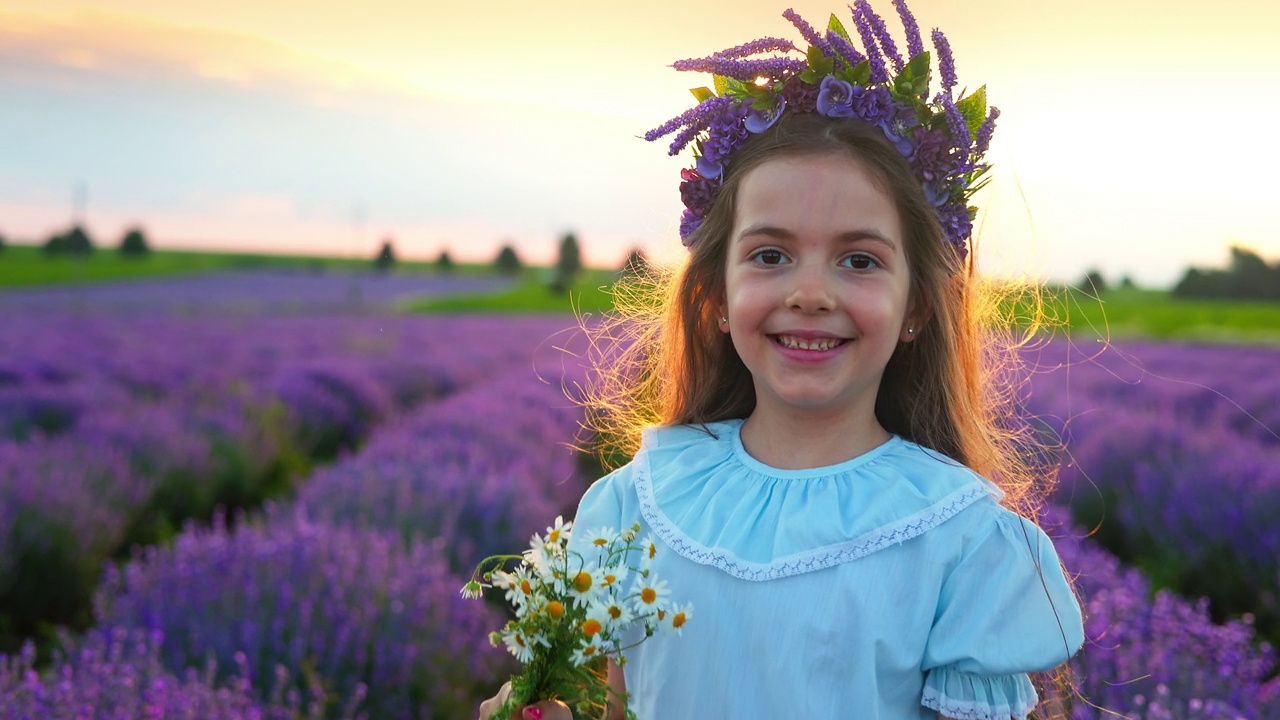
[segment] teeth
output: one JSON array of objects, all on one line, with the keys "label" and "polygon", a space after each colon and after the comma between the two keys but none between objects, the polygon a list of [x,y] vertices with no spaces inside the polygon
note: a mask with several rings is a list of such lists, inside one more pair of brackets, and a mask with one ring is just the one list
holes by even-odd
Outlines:
[{"label": "teeth", "polygon": [[829,350],[843,343],[842,339],[829,338],[817,339],[811,341],[791,336],[778,335],[778,342],[787,348],[820,351]]}]

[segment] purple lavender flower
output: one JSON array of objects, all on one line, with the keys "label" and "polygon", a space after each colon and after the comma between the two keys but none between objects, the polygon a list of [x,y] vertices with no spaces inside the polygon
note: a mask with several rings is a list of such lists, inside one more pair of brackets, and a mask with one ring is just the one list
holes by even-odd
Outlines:
[{"label": "purple lavender flower", "polygon": [[972,144],[972,139],[968,127],[962,114],[949,96],[942,99],[945,118],[952,137],[952,141],[956,149],[956,171],[964,172],[970,169],[970,148]]},{"label": "purple lavender flower", "polygon": [[851,43],[838,33],[829,30],[826,34],[826,38],[839,57],[843,59],[850,67],[856,66],[867,58],[857,50]]},{"label": "purple lavender flower", "polygon": [[765,37],[714,53],[713,57],[728,59],[746,57],[767,52],[785,52],[797,50],[792,41],[784,39],[771,37]]},{"label": "purple lavender flower", "polygon": [[856,0],[855,7],[867,24],[872,30],[883,53],[893,64],[895,72],[900,72],[903,67],[903,60],[883,20],[871,7],[867,0]]},{"label": "purple lavender flower", "polygon": [[944,33],[937,29],[933,29],[931,37],[938,54],[939,69],[943,91],[947,97],[951,98],[951,92],[957,83],[957,79],[953,55],[948,41]]},{"label": "purple lavender flower", "polygon": [[1001,112],[995,107],[991,107],[987,117],[980,127],[976,137],[974,153],[975,156],[981,156],[985,154],[988,149],[995,127],[995,123]]},{"label": "purple lavender flower", "polygon": [[760,77],[778,79],[807,70],[807,63],[803,60],[783,57],[756,59],[736,59],[711,56],[703,58],[680,60],[673,64],[675,70],[704,72],[745,81],[753,81]]},{"label": "purple lavender flower", "polygon": [[907,39],[909,56],[913,58],[923,52],[923,43],[919,27],[913,14],[907,6],[904,0],[892,0],[903,25]]},{"label": "purple lavender flower", "polygon": [[865,93],[865,89],[860,86],[856,88],[849,82],[837,79],[835,76],[829,75],[822,79],[816,102],[816,108],[819,113],[828,117],[851,117],[855,114],[853,106],[856,91],[859,96]]},{"label": "purple lavender flower", "polygon": [[789,20],[800,32],[802,36],[810,45],[819,49],[822,53],[828,57],[834,57],[835,54],[829,44],[815,31],[811,25],[800,16],[793,9],[789,8],[783,12],[783,17]]},{"label": "purple lavender flower", "polygon": [[709,122],[709,118],[731,102],[730,98],[720,97],[712,97],[691,108],[680,115],[645,133],[644,140],[651,141],[669,134],[679,128],[683,128],[687,126],[699,126],[704,129]]},{"label": "purple lavender flower", "polygon": [[869,80],[873,83],[885,83],[889,78],[885,65],[884,56],[877,44],[874,30],[871,25],[870,20],[855,7],[852,11],[852,17],[866,51],[871,71]]}]

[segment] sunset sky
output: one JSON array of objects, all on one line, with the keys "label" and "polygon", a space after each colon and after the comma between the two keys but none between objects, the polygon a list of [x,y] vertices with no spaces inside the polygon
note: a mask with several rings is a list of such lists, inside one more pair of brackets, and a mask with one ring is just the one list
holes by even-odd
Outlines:
[{"label": "sunset sky", "polygon": [[[678,170],[689,162],[636,137],[693,104],[688,88],[709,84],[708,77],[674,72],[668,65],[765,35],[799,38],[781,13],[788,5],[759,0],[623,3],[588,1],[513,2],[217,0],[0,0],[0,236],[34,242],[70,225],[80,197],[86,224],[99,244],[115,244],[128,226],[141,223],[156,245],[369,256],[388,235],[402,256],[428,259],[448,247],[455,258],[489,259],[503,242],[514,242],[529,261],[547,261],[564,231],[576,231],[589,264],[616,265],[632,245],[660,258],[678,258]],[[1110,0],[1047,2],[1020,0],[913,0],[922,28],[941,27],[950,37],[962,86],[987,85],[989,99],[1003,111],[991,154],[996,180],[978,199],[988,209],[979,249],[981,266],[994,272],[1076,281],[1088,267],[1157,287],[1172,284],[1187,265],[1221,266],[1232,243],[1280,261],[1277,170],[1280,166],[1280,11],[1273,3]],[[797,0],[792,6],[816,25],[846,6]],[[898,31],[890,0],[874,2]]]}]

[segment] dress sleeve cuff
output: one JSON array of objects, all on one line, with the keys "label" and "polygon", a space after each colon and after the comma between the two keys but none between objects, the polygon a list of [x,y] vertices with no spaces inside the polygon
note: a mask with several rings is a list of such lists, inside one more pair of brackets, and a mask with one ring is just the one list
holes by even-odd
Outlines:
[{"label": "dress sleeve cuff", "polygon": [[960,671],[950,665],[931,669],[926,679],[921,701],[924,707],[935,710],[945,717],[957,720],[1024,720],[1038,703],[1038,696],[1028,676],[1024,673],[995,676],[979,675]]}]

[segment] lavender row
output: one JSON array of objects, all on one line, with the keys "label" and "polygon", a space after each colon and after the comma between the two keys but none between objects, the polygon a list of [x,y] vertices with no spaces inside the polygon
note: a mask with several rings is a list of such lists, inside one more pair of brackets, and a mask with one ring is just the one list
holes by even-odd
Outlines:
[{"label": "lavender row", "polygon": [[[169,718],[180,720],[323,720],[326,705],[323,687],[311,686],[305,693],[288,687],[288,672],[282,667],[276,669],[276,691],[266,704],[255,699],[245,675],[243,656],[238,658],[237,672],[224,683],[215,682],[216,665],[208,664],[203,674],[192,668],[180,677],[166,670],[159,656],[160,634],[110,627],[94,633],[67,657],[58,657],[42,676],[36,669],[36,649],[28,643],[19,654],[11,657],[0,656],[0,720],[114,720],[118,718]],[[347,712],[343,719],[362,717]]]},{"label": "lavender row", "polygon": [[104,559],[133,544],[154,542],[173,534],[187,517],[207,517],[216,503],[249,507],[286,491],[313,459],[355,444],[379,425],[419,405],[512,367],[526,367],[552,352],[540,346],[564,320],[531,320],[514,326],[499,318],[175,318],[64,317],[35,319],[19,315],[0,328],[0,615],[5,615],[5,643],[12,649],[48,622],[83,628],[89,620],[89,601]]},{"label": "lavender row", "polygon": [[1170,587],[1189,597],[1209,596],[1217,618],[1253,613],[1263,636],[1280,638],[1280,527],[1273,520],[1280,512],[1280,441],[1271,435],[1280,425],[1280,349],[1134,343],[1087,353],[1057,342],[1040,350],[1037,364],[1053,369],[1033,376],[1030,408],[1064,443],[1058,501],[1070,506],[1078,522],[1095,529],[1099,541],[1127,562],[1141,567],[1158,587]]},{"label": "lavender row", "polygon": [[189,277],[136,279],[125,282],[107,282],[19,289],[0,289],[0,313],[38,315],[76,311],[121,314],[209,314],[312,313],[388,307],[408,299],[449,294],[495,292],[511,285],[511,278],[492,276],[434,276],[361,272],[314,272],[263,269],[221,272]]},{"label": "lavender row", "polygon": [[1122,566],[1114,556],[1096,546],[1079,527],[1071,527],[1066,510],[1054,509],[1049,515],[1056,546],[1065,566],[1075,573],[1076,588],[1086,606],[1086,643],[1071,665],[1077,695],[1071,701],[1073,720],[1099,720],[1117,716],[1143,720],[1242,720],[1274,720],[1280,717],[1280,679],[1275,678],[1277,657],[1271,645],[1255,643],[1255,631],[1248,618],[1217,624],[1211,620],[1205,601],[1191,602],[1165,590],[1155,593],[1140,572]]},{"label": "lavender row", "polygon": [[[555,357],[543,357],[525,370],[514,370],[417,410],[376,431],[361,451],[315,473],[292,504],[274,507],[260,520],[183,533],[171,549],[150,549],[104,583],[98,598],[99,620],[105,626],[132,626],[163,632],[163,658],[174,672],[212,654],[223,666],[242,652],[253,679],[279,664],[299,678],[310,671],[334,698],[330,711],[365,698],[359,707],[372,718],[462,717],[472,712],[477,694],[491,690],[500,674],[510,669],[506,657],[486,646],[486,632],[501,624],[502,616],[484,604],[460,600],[461,570],[487,552],[517,550],[554,515],[568,511],[584,489],[570,445],[579,427],[581,409],[561,388],[578,372]],[[260,699],[267,685],[254,683]]]}]

